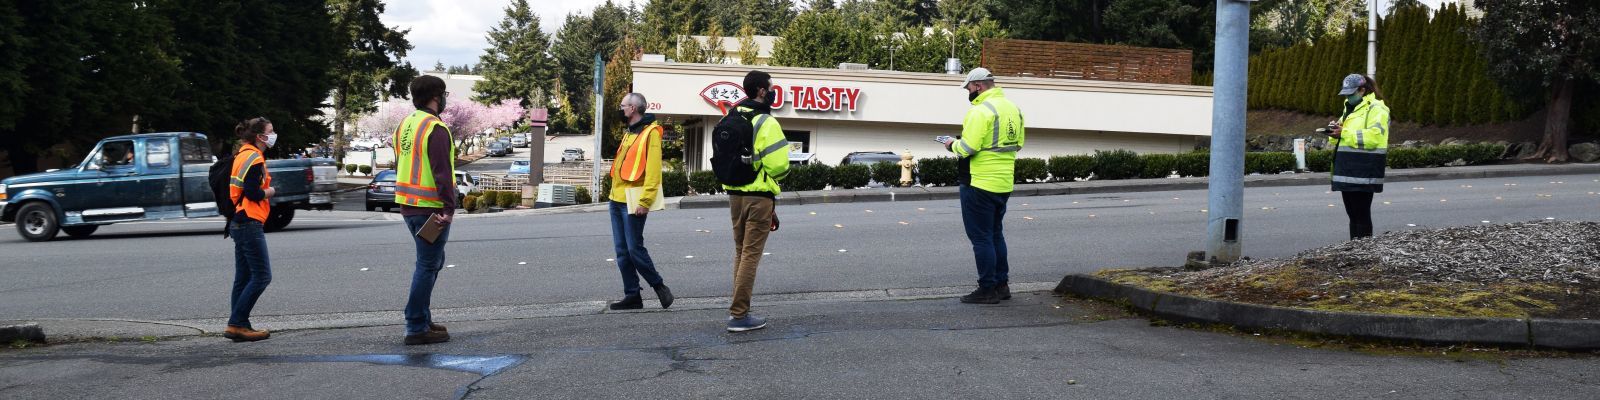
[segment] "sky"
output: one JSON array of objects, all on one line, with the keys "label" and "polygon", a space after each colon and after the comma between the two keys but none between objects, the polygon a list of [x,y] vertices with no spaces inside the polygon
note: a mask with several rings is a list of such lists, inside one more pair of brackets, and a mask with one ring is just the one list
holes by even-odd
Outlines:
[{"label": "sky", "polygon": [[[385,24],[411,30],[407,37],[414,47],[406,58],[419,70],[427,70],[434,66],[437,60],[449,65],[475,64],[487,46],[486,33],[499,23],[510,0],[389,0],[382,18]],[[541,25],[548,34],[558,30],[569,13],[587,13],[606,0],[529,0],[530,6],[541,19]],[[1435,9],[1448,0],[1421,0],[1425,4]],[[627,5],[631,0],[613,0]],[[646,0],[634,0],[641,4]]]}]

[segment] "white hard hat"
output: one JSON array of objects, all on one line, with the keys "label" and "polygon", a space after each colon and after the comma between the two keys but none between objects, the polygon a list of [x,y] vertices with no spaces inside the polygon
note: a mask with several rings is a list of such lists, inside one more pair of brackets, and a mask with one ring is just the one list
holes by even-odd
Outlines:
[{"label": "white hard hat", "polygon": [[987,68],[978,67],[980,68],[975,68],[969,72],[962,85],[963,88],[967,88],[972,82],[979,81],[993,81],[994,77]]}]

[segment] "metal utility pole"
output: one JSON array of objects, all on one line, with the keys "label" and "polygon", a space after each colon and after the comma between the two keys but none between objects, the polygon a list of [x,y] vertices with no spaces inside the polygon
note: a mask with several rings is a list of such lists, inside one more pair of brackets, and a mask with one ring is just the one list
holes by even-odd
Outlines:
[{"label": "metal utility pole", "polygon": [[1215,43],[1215,75],[1213,87],[1213,114],[1210,162],[1210,176],[1208,182],[1208,233],[1206,245],[1206,259],[1213,262],[1230,263],[1238,260],[1242,253],[1242,212],[1246,113],[1248,40],[1250,20],[1250,2],[1246,0],[1217,0]]},{"label": "metal utility pole", "polygon": [[1379,0],[1368,0],[1368,38],[1367,53],[1366,74],[1375,78],[1376,72],[1376,58],[1378,11],[1377,10]]},{"label": "metal utility pole", "polygon": [[603,80],[604,76],[604,65],[600,53],[596,51],[594,59],[594,83],[593,87],[594,105],[594,151],[591,157],[593,168],[590,193],[598,193],[601,183],[601,171],[600,162],[602,154],[602,130],[604,106]]}]

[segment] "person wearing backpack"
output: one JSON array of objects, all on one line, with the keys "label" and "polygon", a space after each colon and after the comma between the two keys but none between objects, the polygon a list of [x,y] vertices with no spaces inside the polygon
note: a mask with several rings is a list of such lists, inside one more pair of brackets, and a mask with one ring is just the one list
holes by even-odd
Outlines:
[{"label": "person wearing backpack", "polygon": [[1016,154],[1022,148],[1025,136],[1023,116],[1017,106],[1007,99],[1002,89],[995,84],[993,75],[985,68],[974,68],[961,86],[968,92],[968,100],[972,106],[965,115],[961,137],[940,136],[936,139],[959,158],[959,199],[964,227],[973,249],[979,278],[977,290],[960,298],[961,303],[995,304],[1010,299],[1008,258],[1002,223],[1008,199],[1013,190]]},{"label": "person wearing backpack", "polygon": [[248,317],[257,301],[271,281],[270,261],[263,227],[270,212],[270,200],[275,194],[262,150],[275,144],[277,136],[270,121],[259,117],[241,122],[235,129],[236,136],[243,142],[236,154],[232,157],[229,190],[229,198],[236,211],[229,218],[229,236],[233,239],[235,251],[235,277],[230,299],[230,315],[223,336],[236,342],[265,340],[270,337],[269,331],[253,329]]},{"label": "person wearing backpack", "polygon": [[714,129],[712,166],[719,181],[728,195],[735,249],[734,270],[734,288],[727,331],[742,332],[764,328],[768,324],[765,319],[750,313],[750,305],[757,269],[769,233],[776,229],[775,198],[782,191],[778,183],[788,174],[790,146],[777,119],[771,116],[771,105],[775,99],[769,74],[757,70],[748,73],[742,82],[746,98],[737,104]]},{"label": "person wearing backpack", "polygon": [[663,309],[670,308],[675,298],[657,270],[643,241],[643,232],[649,211],[659,205],[662,178],[661,143],[664,130],[656,121],[654,115],[646,113],[649,104],[641,93],[628,93],[618,107],[628,128],[620,142],[610,173],[611,181],[608,199],[616,262],[622,276],[625,298],[608,306],[612,310],[643,309],[643,303],[639,281],[641,277],[652,287]]}]

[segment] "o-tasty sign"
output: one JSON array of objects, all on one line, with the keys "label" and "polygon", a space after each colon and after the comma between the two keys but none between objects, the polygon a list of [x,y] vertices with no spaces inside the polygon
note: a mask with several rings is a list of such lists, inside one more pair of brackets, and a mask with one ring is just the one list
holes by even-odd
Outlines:
[{"label": "o-tasty sign", "polygon": [[[781,109],[787,106],[798,110],[821,111],[857,111],[862,89],[856,88],[821,86],[792,86],[772,85],[775,100],[772,105],[773,109]],[[745,99],[744,89],[738,84],[724,81],[711,84],[701,91],[700,95],[709,103],[724,110]]]}]

